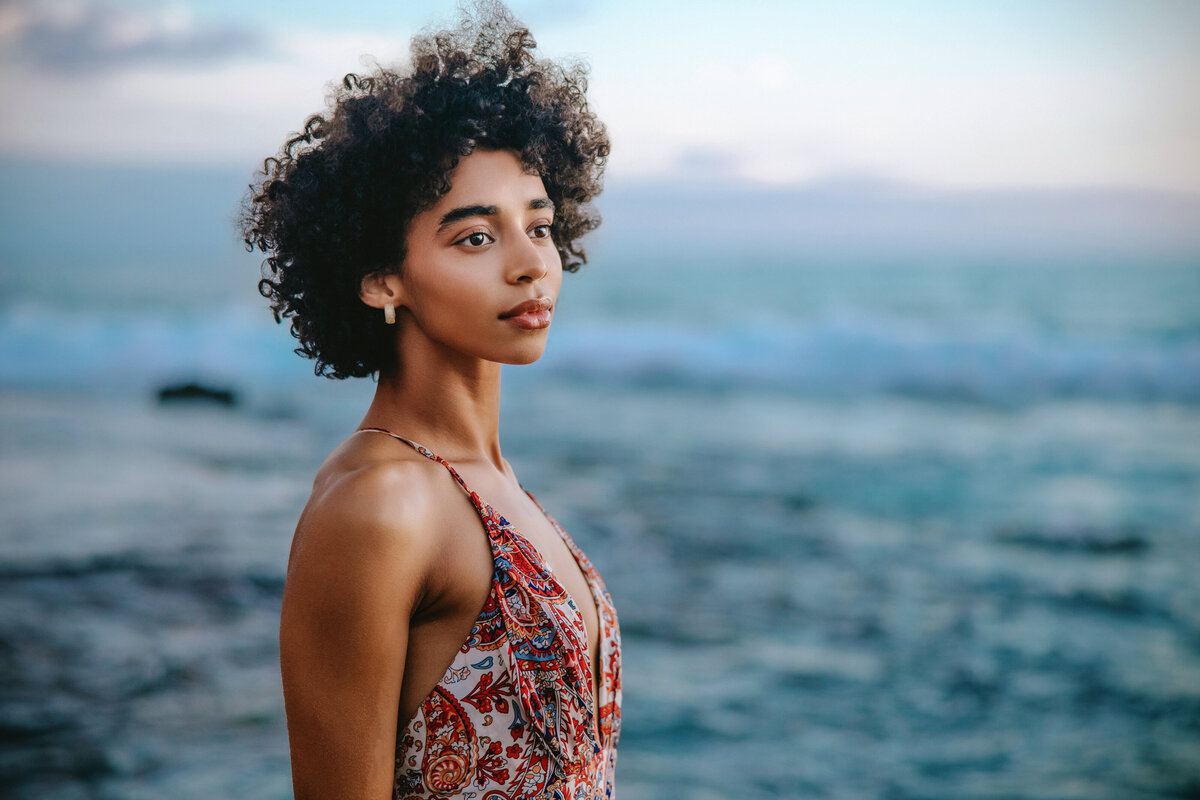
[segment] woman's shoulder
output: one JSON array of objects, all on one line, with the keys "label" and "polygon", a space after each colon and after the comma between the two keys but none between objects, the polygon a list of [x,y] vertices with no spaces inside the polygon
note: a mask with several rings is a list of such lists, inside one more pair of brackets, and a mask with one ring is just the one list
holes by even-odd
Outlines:
[{"label": "woman's shoulder", "polygon": [[335,561],[404,559],[412,567],[436,559],[437,538],[434,531],[439,501],[445,490],[446,477],[441,467],[415,452],[364,436],[352,436],[329,455],[315,476],[311,495],[298,523],[292,549],[291,562],[304,561],[308,551],[318,551],[322,562],[332,555]]}]

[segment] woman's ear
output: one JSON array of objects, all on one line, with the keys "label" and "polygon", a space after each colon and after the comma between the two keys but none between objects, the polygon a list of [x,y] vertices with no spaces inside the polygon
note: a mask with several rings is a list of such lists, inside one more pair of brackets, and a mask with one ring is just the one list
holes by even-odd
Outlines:
[{"label": "woman's ear", "polygon": [[394,273],[373,273],[365,276],[360,283],[360,299],[367,305],[374,308],[384,309],[389,305],[394,309],[403,304],[403,286],[399,275]]}]

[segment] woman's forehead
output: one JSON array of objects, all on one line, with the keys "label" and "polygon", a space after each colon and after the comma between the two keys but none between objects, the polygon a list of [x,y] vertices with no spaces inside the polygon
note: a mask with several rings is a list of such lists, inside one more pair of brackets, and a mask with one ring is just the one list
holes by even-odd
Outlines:
[{"label": "woman's forehead", "polygon": [[435,235],[455,222],[470,217],[518,214],[531,209],[554,209],[539,174],[527,172],[516,152],[499,150],[477,150],[461,159],[450,175],[450,190],[427,209],[417,215],[411,224],[410,231],[420,231]]},{"label": "woman's forehead", "polygon": [[545,190],[540,175],[528,171],[516,152],[508,150],[477,150],[461,158],[450,176],[451,189],[434,207],[446,204],[456,204],[466,199],[475,200],[491,196],[497,199],[533,199],[526,195],[545,196]]}]

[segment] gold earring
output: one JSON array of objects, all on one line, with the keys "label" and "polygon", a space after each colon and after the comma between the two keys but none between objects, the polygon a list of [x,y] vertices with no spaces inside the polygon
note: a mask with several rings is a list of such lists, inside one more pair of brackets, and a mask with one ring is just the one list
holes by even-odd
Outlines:
[{"label": "gold earring", "polygon": [[384,306],[384,311],[385,323],[389,325],[394,325],[396,320],[395,313],[395,306],[391,303],[386,303]]}]

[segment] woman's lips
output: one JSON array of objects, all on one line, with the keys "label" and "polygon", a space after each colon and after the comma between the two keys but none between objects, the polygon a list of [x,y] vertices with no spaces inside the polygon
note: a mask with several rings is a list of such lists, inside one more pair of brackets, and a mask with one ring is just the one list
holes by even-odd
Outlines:
[{"label": "woman's lips", "polygon": [[505,313],[500,315],[500,319],[507,321],[519,328],[530,330],[542,329],[548,327],[551,321],[551,310],[553,302],[548,296],[522,302]]},{"label": "woman's lips", "polygon": [[547,310],[529,312],[503,318],[508,322],[519,328],[530,330],[535,330],[545,328],[549,326],[551,321],[551,313]]}]

